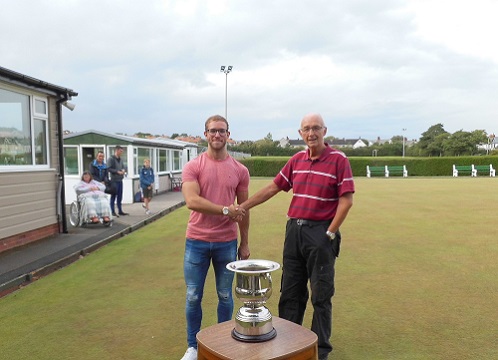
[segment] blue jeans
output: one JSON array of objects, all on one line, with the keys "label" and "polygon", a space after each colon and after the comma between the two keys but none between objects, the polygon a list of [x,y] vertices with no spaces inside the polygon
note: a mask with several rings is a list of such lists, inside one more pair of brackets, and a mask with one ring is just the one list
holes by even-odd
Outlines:
[{"label": "blue jeans", "polygon": [[112,213],[115,213],[115,202],[117,199],[117,203],[118,213],[122,213],[123,212],[122,207],[123,187],[123,182],[121,181],[113,181],[116,192],[115,194],[111,195],[110,201],[110,205]]},{"label": "blue jeans", "polygon": [[234,272],[226,269],[226,265],[231,262],[236,260],[237,248],[237,239],[227,242],[217,242],[213,243],[191,239],[186,239],[185,253],[184,258],[184,275],[187,288],[186,299],[187,341],[189,347],[197,348],[196,334],[200,331],[202,318],[202,309],[201,305],[203,294],[205,281],[211,261],[212,261],[216,280],[216,288],[218,296],[218,305],[217,309],[218,323],[230,320],[232,317],[234,305],[232,294],[232,287],[234,276]]}]

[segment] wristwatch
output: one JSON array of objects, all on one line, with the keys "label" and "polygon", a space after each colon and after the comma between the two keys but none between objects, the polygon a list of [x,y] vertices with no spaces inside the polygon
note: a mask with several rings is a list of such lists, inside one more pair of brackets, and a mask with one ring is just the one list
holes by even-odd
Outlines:
[{"label": "wristwatch", "polygon": [[223,215],[228,216],[229,214],[229,208],[225,206],[222,208],[222,211]]},{"label": "wristwatch", "polygon": [[335,232],[327,231],[326,230],[326,235],[328,236],[330,240],[334,240],[336,238],[336,234]]}]

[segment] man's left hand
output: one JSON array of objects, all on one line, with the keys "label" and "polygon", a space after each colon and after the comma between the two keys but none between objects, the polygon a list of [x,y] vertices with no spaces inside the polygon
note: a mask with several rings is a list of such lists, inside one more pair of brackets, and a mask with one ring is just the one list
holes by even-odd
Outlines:
[{"label": "man's left hand", "polygon": [[250,253],[249,248],[246,244],[246,246],[240,245],[238,249],[238,259],[241,260],[246,260],[250,257]]}]

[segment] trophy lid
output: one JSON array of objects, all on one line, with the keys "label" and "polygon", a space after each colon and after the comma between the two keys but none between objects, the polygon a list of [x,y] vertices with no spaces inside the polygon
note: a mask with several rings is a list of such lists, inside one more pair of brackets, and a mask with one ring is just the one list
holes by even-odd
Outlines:
[{"label": "trophy lid", "polygon": [[249,259],[247,260],[242,260],[234,261],[226,265],[226,269],[239,273],[252,274],[265,273],[270,272],[276,270],[280,268],[280,264],[276,262],[267,260],[255,259]]}]

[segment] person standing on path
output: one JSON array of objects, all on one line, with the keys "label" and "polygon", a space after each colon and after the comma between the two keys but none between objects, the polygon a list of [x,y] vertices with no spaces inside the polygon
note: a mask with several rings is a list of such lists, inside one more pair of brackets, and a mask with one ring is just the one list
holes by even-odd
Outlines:
[{"label": "person standing on path", "polygon": [[144,159],[144,165],[140,171],[140,185],[142,190],[144,203],[142,205],[145,209],[145,213],[148,215],[152,214],[149,208],[149,205],[153,195],[154,172],[150,165],[150,159]]},{"label": "person standing on path", "polygon": [[[110,174],[111,185],[115,190],[115,194],[112,194],[110,200],[110,205],[113,216],[124,215],[129,215],[122,210],[123,184],[123,179],[126,173],[124,162],[122,161],[121,156],[124,150],[122,146],[116,145],[114,155],[109,158],[107,162],[108,170]],[[115,203],[117,204],[118,212],[116,215],[115,208]]]},{"label": "person standing on path", "polygon": [[91,174],[94,180],[99,182],[105,184],[109,181],[108,174],[108,168],[104,161],[104,154],[102,151],[98,151],[96,158],[89,164],[89,171]]}]

